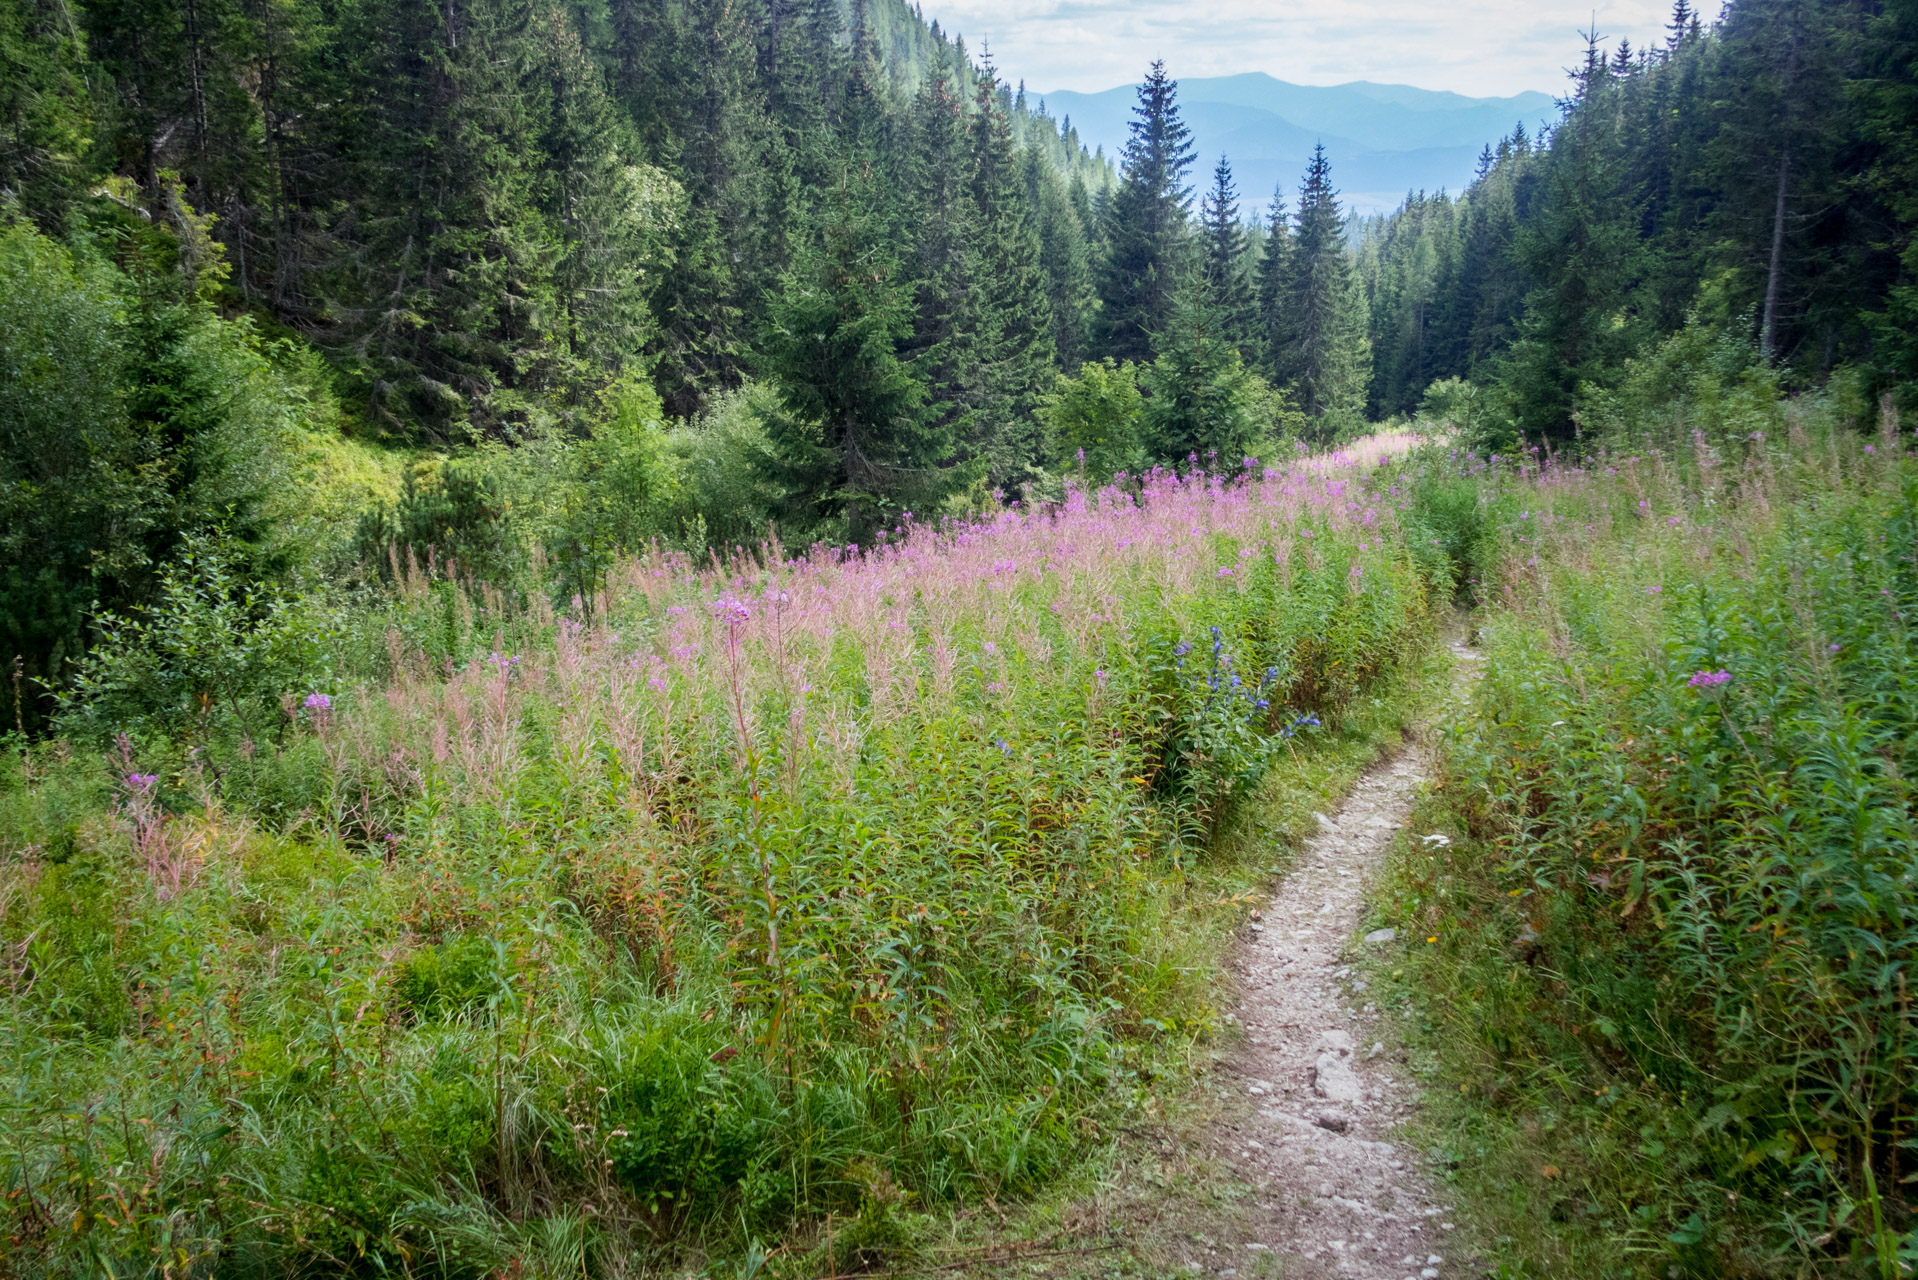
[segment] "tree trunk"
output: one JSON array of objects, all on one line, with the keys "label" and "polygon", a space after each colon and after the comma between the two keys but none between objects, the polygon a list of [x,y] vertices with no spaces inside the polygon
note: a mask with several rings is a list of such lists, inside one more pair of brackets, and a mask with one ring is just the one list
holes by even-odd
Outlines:
[{"label": "tree trunk", "polygon": [[1762,358],[1769,364],[1775,357],[1779,299],[1781,286],[1790,166],[1790,147],[1787,143],[1780,159],[1774,216],[1774,224],[1761,331],[1760,349]]}]

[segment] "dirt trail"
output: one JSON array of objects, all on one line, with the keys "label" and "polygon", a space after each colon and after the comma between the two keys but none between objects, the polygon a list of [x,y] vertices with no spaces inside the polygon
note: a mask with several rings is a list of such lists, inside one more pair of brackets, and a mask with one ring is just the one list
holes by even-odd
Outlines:
[{"label": "dirt trail", "polygon": [[[1221,1273],[1270,1271],[1253,1265],[1259,1252],[1279,1258],[1283,1277],[1435,1280],[1469,1274],[1467,1257],[1453,1257],[1451,1207],[1417,1151],[1394,1142],[1394,1132],[1416,1107],[1419,1095],[1395,1049],[1396,1035],[1382,1021],[1349,958],[1390,940],[1357,936],[1368,884],[1409,815],[1414,790],[1427,774],[1428,750],[1417,742],[1369,770],[1335,815],[1326,816],[1233,959],[1244,1001],[1235,1011],[1245,1039],[1224,1065],[1249,1096],[1257,1112],[1215,1128],[1217,1149],[1257,1191],[1258,1214],[1246,1224],[1255,1234]],[[1453,641],[1459,690],[1475,677],[1480,655]]]}]

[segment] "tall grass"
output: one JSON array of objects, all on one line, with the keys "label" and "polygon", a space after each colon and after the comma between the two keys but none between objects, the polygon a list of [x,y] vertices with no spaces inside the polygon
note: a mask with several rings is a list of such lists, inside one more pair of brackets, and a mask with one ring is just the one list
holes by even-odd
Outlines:
[{"label": "tall grass", "polygon": [[1237,802],[1415,653],[1428,628],[1428,588],[1454,575],[1429,538],[1407,536],[1410,479],[1384,457],[1230,478],[1161,476],[968,527],[902,528],[880,548],[696,564],[664,553],[618,565],[610,589],[558,613],[403,565],[395,598],[340,625],[340,636],[377,636],[377,671],[286,694],[278,724],[88,749],[58,743],[11,757],[0,782],[0,1008],[2,1271],[23,1274],[621,1274],[663,1265],[691,1242],[747,1249],[807,1220],[831,1222],[814,1254],[776,1260],[794,1273],[859,1265],[897,1244],[898,1206],[1020,1193],[1070,1161],[1161,1042],[1203,1032],[1208,999],[1177,930],[1186,868],[1209,856]]},{"label": "tall grass", "polygon": [[1911,790],[1918,736],[1912,618],[1918,604],[1918,471],[1889,411],[1876,441],[1819,427],[1809,403],[1792,408],[1789,432],[1733,434],[1479,477],[1501,519],[1502,567],[1481,622],[1487,662],[1474,708],[1448,738],[1445,786],[1425,818],[1455,836],[1408,850],[1380,915],[1418,938],[1403,960],[1444,1070],[1466,1095],[1453,1152],[1480,1180],[1510,1263],[1532,1275],[1900,1275],[1910,1242],[1918,1040],[1908,970],[1918,955],[1918,857]]}]

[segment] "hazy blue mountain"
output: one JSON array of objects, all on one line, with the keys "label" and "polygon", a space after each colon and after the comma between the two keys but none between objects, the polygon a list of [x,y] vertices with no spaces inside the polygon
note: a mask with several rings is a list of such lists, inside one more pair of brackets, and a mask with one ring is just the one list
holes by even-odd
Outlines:
[{"label": "hazy blue mountain", "polygon": [[[1261,73],[1179,81],[1180,102],[1201,159],[1194,178],[1201,185],[1221,152],[1231,159],[1241,192],[1263,208],[1277,183],[1283,183],[1291,199],[1313,145],[1323,142],[1332,161],[1334,177],[1349,205],[1366,212],[1393,209],[1410,189],[1459,191],[1471,180],[1479,151],[1523,122],[1530,133],[1557,116],[1555,99],[1536,92],[1501,98],[1470,98],[1454,93],[1363,82],[1324,87],[1293,85]],[[1136,87],[1128,85],[1093,94],[1063,91],[1042,95],[1048,114],[1069,117],[1087,146],[1100,146],[1116,161],[1125,143]]]}]

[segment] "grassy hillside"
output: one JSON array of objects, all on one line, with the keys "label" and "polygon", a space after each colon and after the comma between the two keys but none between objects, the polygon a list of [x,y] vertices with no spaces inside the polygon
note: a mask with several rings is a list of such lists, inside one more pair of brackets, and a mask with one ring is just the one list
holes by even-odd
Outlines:
[{"label": "grassy hillside", "polygon": [[[22,1275],[177,1273],[624,1274],[783,1247],[781,1273],[823,1275],[898,1254],[902,1210],[1018,1193],[1055,1174],[1122,1109],[1155,1057],[1210,1026],[1207,905],[1187,876],[1227,844],[1237,805],[1273,768],[1309,776],[1351,709],[1416,655],[1453,565],[1410,527],[1389,472],[1344,459],[1238,480],[1152,478],[1140,494],[1075,494],[1058,512],[899,532],[882,549],[702,565],[664,554],[624,562],[592,605],[564,614],[413,569],[388,603],[345,604],[321,618],[328,662],[275,697],[68,720],[64,738],[10,754],[0,776],[0,982],[0,1166],[9,1271]],[[221,591],[175,578],[155,624],[189,637],[222,634]],[[112,668],[87,688],[96,709],[148,679],[146,668]],[[221,571],[216,547],[193,563],[208,578]]]}]

